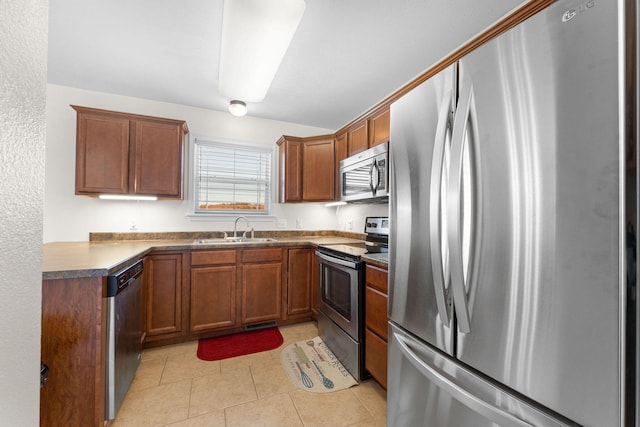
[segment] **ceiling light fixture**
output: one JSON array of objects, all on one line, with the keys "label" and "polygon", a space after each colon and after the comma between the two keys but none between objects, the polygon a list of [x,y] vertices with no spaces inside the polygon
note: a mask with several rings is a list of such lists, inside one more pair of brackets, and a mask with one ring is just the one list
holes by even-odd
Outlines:
[{"label": "ceiling light fixture", "polygon": [[261,102],[266,94],[294,35],[305,9],[305,0],[225,0],[224,3],[219,73],[219,93],[231,99],[241,99],[247,102]]},{"label": "ceiling light fixture", "polygon": [[237,100],[232,100],[229,104],[229,110],[232,115],[239,117],[241,117],[247,114],[247,107],[245,102]]}]

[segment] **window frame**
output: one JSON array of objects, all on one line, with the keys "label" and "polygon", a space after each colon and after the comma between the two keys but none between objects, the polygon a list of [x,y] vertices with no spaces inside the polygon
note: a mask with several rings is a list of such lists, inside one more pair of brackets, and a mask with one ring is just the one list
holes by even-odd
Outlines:
[{"label": "window frame", "polygon": [[[269,144],[265,143],[253,142],[190,134],[188,147],[189,151],[188,155],[189,161],[188,167],[189,185],[190,190],[187,216],[191,217],[191,219],[214,219],[218,218],[222,219],[235,218],[239,216],[245,216],[256,219],[272,220],[274,217],[274,208],[276,201],[275,193],[277,190],[277,160],[275,148]],[[268,209],[263,212],[240,210],[210,210],[204,211],[197,208],[198,202],[197,173],[196,165],[197,147],[199,143],[205,143],[217,144],[244,149],[262,151],[268,153],[270,161],[269,188],[266,200],[268,204]]]}]

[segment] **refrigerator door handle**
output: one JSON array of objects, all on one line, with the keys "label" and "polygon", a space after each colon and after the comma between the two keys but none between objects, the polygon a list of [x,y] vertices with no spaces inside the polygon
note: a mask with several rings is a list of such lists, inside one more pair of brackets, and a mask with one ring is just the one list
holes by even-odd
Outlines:
[{"label": "refrigerator door handle", "polygon": [[409,346],[408,340],[400,334],[393,332],[394,338],[398,342],[400,350],[414,367],[432,382],[455,399],[473,410],[503,427],[533,427],[531,424],[485,401],[464,388],[447,377],[436,367],[432,366],[426,361],[414,352]]},{"label": "refrigerator door handle", "polygon": [[444,325],[449,327],[450,321],[450,315],[447,300],[446,284],[449,278],[449,274],[443,262],[442,245],[442,232],[441,189],[445,164],[445,151],[447,131],[450,127],[449,115],[452,110],[452,91],[448,91],[445,96],[440,107],[434,142],[434,149],[432,159],[430,183],[429,219],[430,223],[430,251],[437,307],[439,314]]},{"label": "refrigerator door handle", "polygon": [[[451,147],[451,160],[447,197],[447,202],[449,255],[451,270],[451,285],[458,323],[459,332],[467,333],[471,331],[471,317],[465,282],[463,248],[463,210],[461,206],[463,195],[463,171],[464,153],[469,122],[471,122],[471,128],[472,138],[477,136],[477,127],[475,121],[475,113],[473,87],[469,79],[462,79],[460,83],[460,95],[454,119]],[[467,151],[472,147],[466,147]]]}]

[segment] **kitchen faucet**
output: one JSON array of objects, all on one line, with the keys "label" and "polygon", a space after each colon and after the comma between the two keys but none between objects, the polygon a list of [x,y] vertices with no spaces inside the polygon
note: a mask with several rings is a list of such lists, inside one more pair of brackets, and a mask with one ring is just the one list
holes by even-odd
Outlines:
[{"label": "kitchen faucet", "polygon": [[[239,216],[235,219],[234,226],[233,239],[237,238],[237,226],[238,222],[240,219],[244,219],[247,225],[247,228],[250,228],[250,226],[249,222],[247,218],[243,216]],[[243,234],[243,237],[246,237],[246,230]],[[253,237],[253,230],[251,227],[252,239]]]}]

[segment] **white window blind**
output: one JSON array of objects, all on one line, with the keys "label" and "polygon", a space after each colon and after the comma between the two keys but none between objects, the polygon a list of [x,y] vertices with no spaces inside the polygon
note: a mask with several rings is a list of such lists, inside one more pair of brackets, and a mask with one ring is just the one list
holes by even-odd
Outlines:
[{"label": "white window blind", "polygon": [[243,213],[268,214],[270,209],[271,171],[271,161],[272,153],[269,149],[228,144],[211,141],[196,140],[194,145],[195,151],[195,213]]}]

